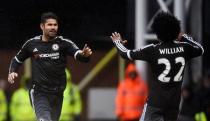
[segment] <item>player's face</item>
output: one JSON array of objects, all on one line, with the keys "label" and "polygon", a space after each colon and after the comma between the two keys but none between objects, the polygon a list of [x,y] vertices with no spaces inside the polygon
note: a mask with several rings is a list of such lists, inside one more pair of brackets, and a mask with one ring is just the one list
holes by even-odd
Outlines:
[{"label": "player's face", "polygon": [[56,19],[47,19],[46,22],[41,24],[41,28],[43,32],[43,35],[48,36],[46,37],[52,38],[56,36],[57,34],[58,28],[58,24]]}]

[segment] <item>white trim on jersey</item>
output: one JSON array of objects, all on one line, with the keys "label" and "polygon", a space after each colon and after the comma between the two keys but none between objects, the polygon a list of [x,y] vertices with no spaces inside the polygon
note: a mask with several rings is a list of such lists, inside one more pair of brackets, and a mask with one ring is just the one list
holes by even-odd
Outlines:
[{"label": "white trim on jersey", "polygon": [[118,41],[114,41],[115,45],[123,52],[127,52],[129,50],[127,49],[121,44],[120,40],[116,40]]},{"label": "white trim on jersey", "polygon": [[40,36],[36,36],[28,40],[23,44],[22,48],[29,42],[32,40],[37,39],[41,39],[41,34]]},{"label": "white trim on jersey", "polygon": [[36,36],[30,39],[41,39],[41,36],[43,35],[38,35],[40,36]]},{"label": "white trim on jersey", "polygon": [[[28,40],[22,45],[22,50],[26,44],[34,39],[40,39],[41,38],[41,34],[40,36],[36,36]],[[20,49],[19,52],[18,51],[17,56],[21,51]]]},{"label": "white trim on jersey", "polygon": [[30,91],[30,95],[32,106],[35,110],[34,103],[34,91],[33,87]]},{"label": "white trim on jersey", "polygon": [[130,60],[134,60],[131,58],[130,51],[131,50],[128,50],[127,52],[127,56]]},{"label": "white trim on jersey", "polygon": [[59,39],[60,37],[60,39],[70,43],[71,45],[72,43],[72,47],[73,46],[77,49],[79,49],[74,42],[68,39],[64,39],[63,36],[58,36]]},{"label": "white trim on jersey", "polygon": [[144,49],[151,46],[156,46],[154,44],[151,44],[147,45],[139,49]]},{"label": "white trim on jersey", "polygon": [[11,72],[11,67],[12,63],[10,63],[9,69],[9,73],[11,73],[10,70]]},{"label": "white trim on jersey", "polygon": [[70,43],[72,44],[73,42],[71,40],[63,38],[63,36],[58,36],[59,39],[60,37],[60,39]]},{"label": "white trim on jersey", "polygon": [[19,64],[20,62],[20,64],[24,62],[20,61],[15,55],[15,59]]},{"label": "white trim on jersey", "polygon": [[191,42],[195,44],[201,48],[202,52],[202,55],[204,53],[204,49],[203,48],[198,42],[194,41],[192,37],[188,36],[187,34],[183,34],[182,36]]},{"label": "white trim on jersey", "polygon": [[139,121],[144,121],[145,117],[145,115],[147,107],[147,103],[145,103],[143,111]]},{"label": "white trim on jersey", "polygon": [[128,49],[124,47],[124,45],[119,41],[117,42],[120,47],[125,51],[128,51]]},{"label": "white trim on jersey", "polygon": [[76,55],[82,52],[82,50],[77,50],[74,55],[75,60],[77,60],[76,56],[78,56]]}]

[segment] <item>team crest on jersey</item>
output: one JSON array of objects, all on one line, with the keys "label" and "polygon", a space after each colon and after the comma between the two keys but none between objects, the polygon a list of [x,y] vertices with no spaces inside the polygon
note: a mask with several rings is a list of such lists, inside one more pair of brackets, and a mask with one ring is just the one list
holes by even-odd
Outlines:
[{"label": "team crest on jersey", "polygon": [[59,48],[58,44],[53,44],[52,47],[53,50],[56,51],[59,49]]}]

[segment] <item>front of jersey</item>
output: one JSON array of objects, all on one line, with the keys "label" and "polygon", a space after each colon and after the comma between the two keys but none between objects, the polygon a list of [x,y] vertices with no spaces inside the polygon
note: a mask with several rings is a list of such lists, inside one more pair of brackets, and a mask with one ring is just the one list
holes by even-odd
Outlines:
[{"label": "front of jersey", "polygon": [[67,55],[76,57],[77,52],[78,53],[79,49],[72,41],[65,39],[61,36],[59,36],[54,39],[47,42],[45,42],[41,40],[41,36],[37,36],[29,40],[24,44],[22,48],[17,54],[14,58],[12,64],[11,62],[10,72],[14,72],[17,71],[17,66],[16,68],[15,63],[17,63],[21,64],[26,58],[31,57],[32,61],[32,82],[35,87],[36,88],[46,92],[62,92],[65,88],[66,84],[66,80],[65,71]]},{"label": "front of jersey", "polygon": [[142,60],[146,61],[150,64],[152,72],[152,75],[148,75],[153,77],[152,78],[148,83],[149,87],[148,105],[160,108],[178,108],[180,103],[181,89],[181,87],[183,79],[183,75],[186,64],[190,59],[199,56],[203,54],[203,49],[201,45],[192,40],[192,38],[187,36],[188,35],[184,35],[181,42],[179,41],[163,42],[155,45],[153,44],[144,47],[140,49],[134,50],[128,50],[119,42],[121,41],[115,42],[115,44],[122,57],[127,58],[131,60]]}]

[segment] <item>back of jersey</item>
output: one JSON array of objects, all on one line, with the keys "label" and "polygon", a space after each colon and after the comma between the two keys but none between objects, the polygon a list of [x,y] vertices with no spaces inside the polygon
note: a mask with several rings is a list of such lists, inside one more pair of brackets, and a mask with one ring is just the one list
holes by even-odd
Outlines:
[{"label": "back of jersey", "polygon": [[161,43],[156,45],[153,45],[150,49],[151,54],[150,55],[149,59],[147,60],[150,64],[152,69],[153,79],[149,81],[150,93],[149,97],[148,104],[152,105],[156,107],[176,108],[179,107],[181,92],[181,87],[183,79],[184,72],[186,64],[191,58],[196,57],[202,54],[203,52],[202,47],[184,36],[183,36],[182,40],[184,40],[182,42],[174,41]]},{"label": "back of jersey", "polygon": [[177,108],[179,107],[181,92],[181,87],[183,79],[184,71],[187,62],[192,58],[202,55],[204,51],[201,45],[196,42],[190,37],[185,34],[180,38],[180,41],[170,41],[164,42],[154,45],[155,44],[148,45],[142,48],[134,50],[130,50],[123,46],[123,45],[120,40],[115,39],[115,34],[111,37],[115,40],[114,43],[116,46],[120,55],[124,58],[132,60],[140,60],[147,61],[151,66],[152,71],[151,75],[148,76],[153,78],[152,79],[148,81],[149,87],[148,105],[151,105],[155,107]]}]

